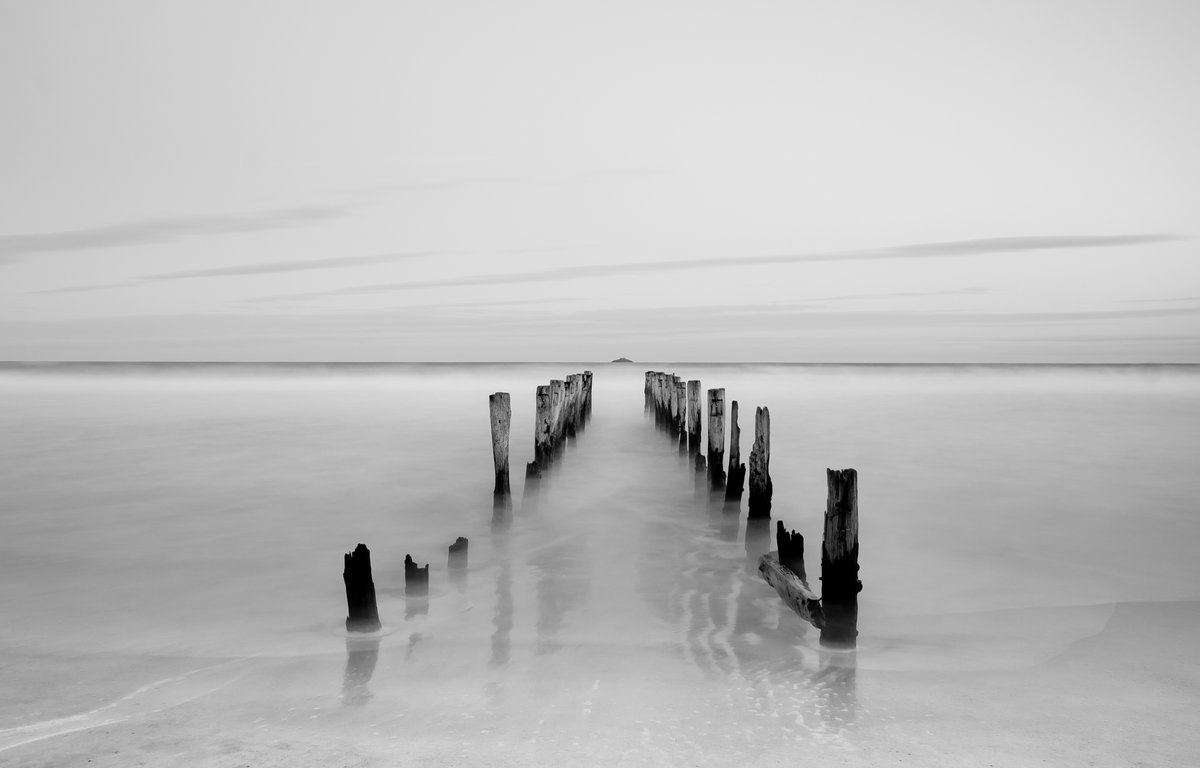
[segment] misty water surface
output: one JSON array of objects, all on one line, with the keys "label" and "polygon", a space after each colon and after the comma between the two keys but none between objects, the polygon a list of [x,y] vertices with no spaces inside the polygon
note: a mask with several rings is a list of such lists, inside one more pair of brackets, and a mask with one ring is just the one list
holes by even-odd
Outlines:
[{"label": "misty water surface", "polygon": [[[532,457],[533,388],[584,365],[429,366],[7,366],[0,373],[0,654],[8,697],[0,706],[0,747],[53,743],[55,734],[192,707],[208,728],[250,736],[294,728],[334,750],[345,740],[359,751],[430,737],[470,758],[502,753],[530,761],[582,751],[609,758],[736,760],[805,740],[852,750],[856,729],[890,722],[896,674],[984,674],[1039,665],[1104,628],[1118,602],[1196,600],[1200,425],[1200,375],[1187,368],[1034,368],[595,365],[593,419],[536,495],[522,496],[523,467]],[[742,406],[742,456],[749,454],[755,405],[771,407],[774,516],[806,535],[809,571],[816,579],[827,467],[859,469],[861,549],[860,650],[855,654],[827,653],[759,578],[753,565],[764,544],[746,540],[744,513],[726,516],[696,489],[691,465],[643,413],[642,377],[648,366],[721,387]],[[384,635],[366,640],[345,637],[341,555],[360,541],[372,549]],[[514,523],[506,532],[492,531],[488,393],[512,392]],[[432,564],[430,600],[405,601],[404,554]],[[446,572],[446,546],[459,535],[470,537],[470,571],[455,581]]]}]

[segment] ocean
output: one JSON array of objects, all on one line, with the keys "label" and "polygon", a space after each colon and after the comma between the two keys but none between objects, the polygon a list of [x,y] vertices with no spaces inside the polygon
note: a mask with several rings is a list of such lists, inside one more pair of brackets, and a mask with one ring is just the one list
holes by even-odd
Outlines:
[{"label": "ocean", "polygon": [[[1191,720],[1200,704],[1200,368],[1187,366],[932,366],[552,363],[300,365],[150,364],[1,364],[0,388],[0,765],[732,765],[810,761],[847,765],[1186,765],[1200,750]],[[696,484],[692,465],[643,412],[643,373],[652,368],[721,388],[740,405],[743,461],[751,449],[754,407],[770,407],[773,517],[805,535],[809,578],[817,592],[827,468],[857,468],[860,530],[859,642],[856,652],[829,651],[757,575],[755,545],[747,547],[745,513],[725,514]],[[533,494],[524,488],[524,465],[532,460],[535,386],[586,369],[595,372],[592,418]],[[371,549],[383,632],[368,638],[347,634],[342,556],[361,542]],[[512,393],[513,523],[493,528],[489,393]],[[429,599],[404,598],[404,555],[431,566]],[[470,539],[470,568],[456,579],[446,570],[447,548],[459,535]]]}]

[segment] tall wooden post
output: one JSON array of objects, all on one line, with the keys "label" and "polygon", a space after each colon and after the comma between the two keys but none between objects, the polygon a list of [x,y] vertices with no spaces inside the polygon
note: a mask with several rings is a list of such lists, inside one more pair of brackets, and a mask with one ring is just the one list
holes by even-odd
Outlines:
[{"label": "tall wooden post", "polygon": [[536,387],[535,400],[535,462],[540,469],[546,470],[549,466],[551,460],[552,438],[552,417],[550,385],[540,385]]},{"label": "tall wooden post", "polygon": [[584,407],[583,414],[583,418],[584,424],[590,418],[592,407],[592,395],[593,371],[584,370],[583,375]]},{"label": "tall wooden post", "polygon": [[369,632],[379,630],[381,626],[378,614],[375,589],[372,577],[370,555],[369,549],[360,542],[353,552],[344,554],[344,570],[343,574],[348,608],[348,616],[346,620],[346,630],[352,632]]},{"label": "tall wooden post", "polygon": [[666,379],[667,415],[667,437],[673,437],[676,432],[676,428],[679,424],[679,404],[676,400],[676,393],[678,390],[676,383],[679,378],[673,372],[670,378]]},{"label": "tall wooden post", "polygon": [[676,428],[679,444],[679,452],[686,455],[688,444],[688,427],[687,423],[689,406],[687,395],[687,383],[678,378],[675,383],[676,391],[676,398],[678,405],[678,412],[676,422]]},{"label": "tall wooden post", "polygon": [[649,370],[645,372],[644,391],[644,412],[649,412],[652,407],[651,382],[655,372]]},{"label": "tall wooden post", "polygon": [[565,386],[563,412],[563,420],[564,434],[568,439],[574,438],[576,433],[575,424],[575,415],[577,400],[577,394],[578,384],[576,375],[572,374],[566,377]]},{"label": "tall wooden post", "polygon": [[550,381],[551,407],[551,450],[553,455],[561,454],[563,438],[563,408],[565,396],[565,386],[564,381],[555,379]]},{"label": "tall wooden post", "polygon": [[710,485],[711,490],[722,490],[725,485],[724,452],[724,404],[725,390],[721,388],[708,389],[708,412],[709,416],[708,433],[708,453],[707,460]]},{"label": "tall wooden post", "polygon": [[819,642],[826,647],[856,648],[857,626],[857,596],[863,587],[858,577],[859,567],[857,473],[855,469],[827,470],[828,493],[824,524],[824,537],[822,555],[822,599],[826,620]]},{"label": "tall wooden post", "polygon": [[770,418],[768,408],[760,407],[755,410],[755,437],[749,464],[749,485],[748,518],[770,518],[773,487],[769,472],[770,450]]},{"label": "tall wooden post", "polygon": [[740,502],[743,492],[744,480],[746,472],[746,465],[740,462],[740,429],[738,421],[738,401],[732,399],[730,414],[730,429],[729,452],[728,474],[725,498],[726,502],[735,503]]},{"label": "tall wooden post", "polygon": [[687,382],[688,441],[690,453],[694,456],[701,451],[701,443],[703,412],[701,380],[691,380]]},{"label": "tall wooden post", "polygon": [[496,392],[489,397],[492,445],[495,470],[495,480],[494,495],[506,497],[510,494],[509,466],[509,444],[511,417],[510,393]]}]

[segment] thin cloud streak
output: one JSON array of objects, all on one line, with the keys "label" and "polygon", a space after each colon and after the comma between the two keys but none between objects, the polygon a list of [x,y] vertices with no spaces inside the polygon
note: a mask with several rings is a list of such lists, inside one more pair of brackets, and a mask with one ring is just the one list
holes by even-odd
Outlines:
[{"label": "thin cloud streak", "polygon": [[446,251],[416,251],[366,256],[348,257],[334,257],[318,259],[279,261],[232,267],[179,271],[142,276],[139,280],[152,281],[232,276],[271,274],[313,270],[344,268],[386,263],[442,253]]},{"label": "thin cloud streak", "polygon": [[386,263],[448,252],[444,251],[420,251],[353,257],[334,257],[319,259],[280,261],[229,267],[195,270],[186,270],[148,275],[126,281],[49,289],[31,292],[35,294],[57,294],[82,292],[139,286],[148,281],[158,281],[229,276],[241,276],[285,273],[301,271],[346,268]]},{"label": "thin cloud streak", "polygon": [[263,297],[262,301],[385,293],[438,288],[545,282],[733,266],[738,267],[801,263],[908,259],[915,258],[943,258],[1041,250],[1112,247],[1155,244],[1184,239],[1180,236],[1168,234],[1131,234],[1110,236],[1071,236],[994,238],[906,245],[864,250],[740,257],[715,257],[676,261],[629,262],[618,264],[563,267],[534,271],[490,274],[361,286],[276,297]]},{"label": "thin cloud streak", "polygon": [[151,219],[64,231],[18,235],[0,235],[0,263],[12,263],[25,254],[83,250],[121,246],[133,246],[167,242],[184,237],[228,234],[287,228],[338,218],[346,214],[346,209],[333,206],[307,206],[240,214]]}]

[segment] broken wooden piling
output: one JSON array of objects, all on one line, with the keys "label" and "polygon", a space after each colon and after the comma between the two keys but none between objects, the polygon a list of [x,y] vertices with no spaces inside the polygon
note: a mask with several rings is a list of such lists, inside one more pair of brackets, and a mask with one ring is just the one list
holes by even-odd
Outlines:
[{"label": "broken wooden piling", "polygon": [[758,407],[755,416],[755,436],[749,463],[749,485],[748,518],[770,518],[773,487],[769,472],[770,450],[770,419],[768,407]]},{"label": "broken wooden piling", "polygon": [[821,564],[822,602],[827,622],[820,635],[820,645],[839,648],[855,648],[857,633],[857,597],[862,588],[858,575],[859,565],[857,474],[855,469],[827,470],[828,491]]},{"label": "broken wooden piling", "polygon": [[789,568],[780,564],[777,552],[773,551],[762,556],[759,560],[759,571],[764,580],[775,589],[780,598],[801,618],[820,629],[825,626],[828,620],[824,613],[820,598],[809,588],[808,584]]},{"label": "broken wooden piling", "polygon": [[429,578],[429,565],[418,566],[410,555],[406,553],[405,562],[405,596],[424,596],[428,594]]},{"label": "broken wooden piling", "polygon": [[353,551],[344,555],[344,569],[343,576],[346,592],[348,614],[345,625],[348,632],[371,632],[381,629],[376,600],[376,595],[371,570],[370,551],[364,544],[359,543]]},{"label": "broken wooden piling", "polygon": [[708,452],[707,459],[710,490],[721,490],[725,487],[724,450],[724,404],[725,392],[724,388],[715,388],[707,390],[708,398],[708,413],[709,417],[708,432]]},{"label": "broken wooden piling", "polygon": [[451,570],[463,569],[467,568],[468,562],[468,539],[460,536],[448,548],[448,568]]},{"label": "broken wooden piling", "polygon": [[739,503],[742,496],[746,471],[746,465],[740,462],[740,429],[738,421],[738,401],[732,399],[730,413],[730,429],[728,471],[725,498],[726,503],[734,504]]},{"label": "broken wooden piling", "polygon": [[777,592],[787,605],[803,619],[820,629],[827,626],[828,620],[820,600],[807,584],[803,555],[803,537],[797,532],[787,530],[779,520],[776,532],[777,550],[761,557],[759,563],[760,574]]},{"label": "broken wooden piling", "polygon": [[687,385],[687,422],[689,451],[693,456],[701,452],[701,445],[703,410],[701,384],[701,380],[688,380]]}]

